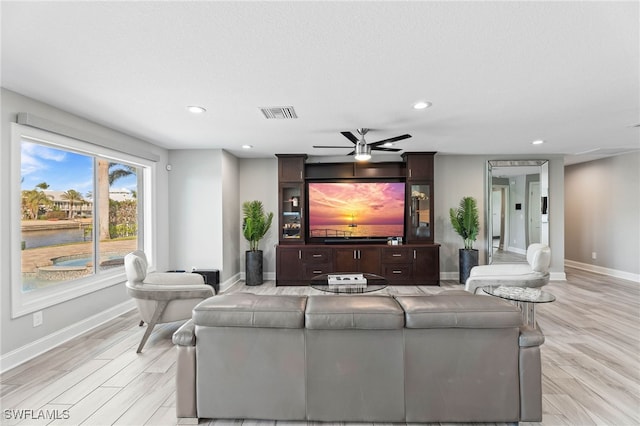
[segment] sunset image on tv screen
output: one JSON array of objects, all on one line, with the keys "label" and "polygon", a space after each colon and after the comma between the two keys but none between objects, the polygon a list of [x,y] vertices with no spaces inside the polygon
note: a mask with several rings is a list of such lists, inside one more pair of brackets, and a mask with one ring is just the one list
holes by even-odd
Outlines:
[{"label": "sunset image on tv screen", "polygon": [[309,212],[309,231],[311,237],[390,237],[403,235],[404,219],[405,184],[401,182],[363,182],[341,183],[325,183],[315,182],[308,185]]}]

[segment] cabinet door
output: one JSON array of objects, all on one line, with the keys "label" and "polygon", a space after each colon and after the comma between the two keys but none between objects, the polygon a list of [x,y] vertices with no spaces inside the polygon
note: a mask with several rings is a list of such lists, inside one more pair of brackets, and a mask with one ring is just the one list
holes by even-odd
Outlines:
[{"label": "cabinet door", "polygon": [[299,243],[304,241],[304,183],[280,183],[279,188],[279,215],[280,243]]},{"label": "cabinet door", "polygon": [[407,165],[407,180],[412,180],[416,179],[420,180],[425,179],[432,180],[434,171],[434,153],[406,153],[402,156],[405,158]]},{"label": "cabinet door", "polygon": [[304,167],[306,155],[278,155],[278,167],[279,179],[282,183],[284,181],[291,182],[304,182]]},{"label": "cabinet door", "polygon": [[361,272],[358,269],[357,249],[349,248],[333,248],[334,256],[334,272]]},{"label": "cabinet door", "polygon": [[334,268],[335,272],[357,272],[379,274],[380,272],[380,249],[373,247],[368,247],[364,248],[340,248],[334,249]]},{"label": "cabinet door", "polygon": [[407,231],[406,238],[407,242],[411,243],[428,242],[433,242],[433,185],[431,181],[415,182],[407,182],[407,193],[406,224]]},{"label": "cabinet door", "polygon": [[301,250],[297,248],[277,247],[276,250],[276,271],[277,283],[291,281],[297,282],[299,285],[302,278],[303,263],[302,260],[302,254]]},{"label": "cabinet door", "polygon": [[359,268],[357,272],[370,273],[379,275],[381,271],[380,266],[381,265],[380,258],[380,249],[372,247],[367,247],[363,248],[357,249],[358,253],[358,268]]},{"label": "cabinet door", "polygon": [[413,249],[414,253],[413,276],[416,285],[439,285],[440,280],[439,261],[439,246],[437,245],[427,247],[417,247]]}]

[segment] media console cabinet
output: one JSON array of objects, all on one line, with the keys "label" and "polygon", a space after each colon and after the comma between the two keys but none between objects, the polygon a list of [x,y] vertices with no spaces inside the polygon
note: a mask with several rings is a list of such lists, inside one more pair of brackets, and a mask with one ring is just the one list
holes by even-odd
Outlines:
[{"label": "media console cabinet", "polygon": [[340,245],[279,245],[276,249],[276,285],[301,285],[309,283],[314,276],[327,273],[352,272],[364,272],[371,273],[385,277],[391,285],[439,285],[439,244],[417,244],[393,246],[384,245],[358,244]]},{"label": "media console cabinet", "polygon": [[[276,249],[276,285],[306,285],[314,276],[325,273],[356,272],[371,273],[385,277],[391,285],[439,285],[439,244],[434,243],[433,196],[433,166],[434,152],[407,152],[402,155],[404,162],[392,162],[306,163],[307,156],[303,154],[278,154],[278,187],[279,195],[278,224],[280,232],[279,243]],[[405,221],[404,244],[390,245],[376,241],[347,240],[329,243],[320,243],[309,241],[306,230],[307,220],[305,215],[307,182],[330,181],[340,181],[360,180],[379,181],[392,180],[405,182]]]}]

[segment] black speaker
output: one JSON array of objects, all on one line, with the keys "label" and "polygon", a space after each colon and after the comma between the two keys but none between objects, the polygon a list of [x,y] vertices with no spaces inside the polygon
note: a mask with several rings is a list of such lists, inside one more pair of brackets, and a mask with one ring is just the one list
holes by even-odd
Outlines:
[{"label": "black speaker", "polygon": [[191,272],[196,273],[202,275],[204,279],[205,283],[213,287],[215,291],[215,295],[219,293],[219,270],[215,269],[198,269]]}]

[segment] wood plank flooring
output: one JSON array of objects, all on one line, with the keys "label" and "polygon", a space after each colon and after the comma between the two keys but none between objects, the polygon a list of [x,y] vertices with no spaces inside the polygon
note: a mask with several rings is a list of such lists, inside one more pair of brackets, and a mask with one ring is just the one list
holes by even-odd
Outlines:
[{"label": "wood plank flooring", "polygon": [[[136,312],[132,311],[5,373],[0,376],[1,425],[176,425],[174,380],[175,374],[175,355],[171,342],[171,336],[180,324],[159,325],[149,340],[143,354],[134,353],[144,330],[137,326],[138,320]],[[543,425],[640,425],[640,284],[567,268],[567,282],[552,282],[544,289],[556,295],[556,302],[537,306],[536,317],[547,338],[542,347],[543,379]],[[239,283],[227,292],[243,291],[265,294],[322,294],[316,290],[305,287],[276,287],[272,281],[251,288]],[[433,294],[446,289],[463,288],[454,281],[444,281],[441,287],[406,286],[386,288],[382,294]],[[201,419],[199,424],[221,426],[231,425],[256,426],[305,424],[297,422],[218,420]],[[33,410],[33,414],[43,413],[57,414],[58,419],[16,419],[15,412],[6,410]]]}]

